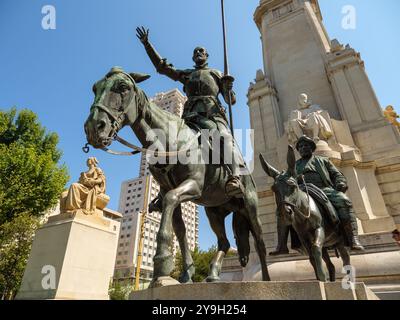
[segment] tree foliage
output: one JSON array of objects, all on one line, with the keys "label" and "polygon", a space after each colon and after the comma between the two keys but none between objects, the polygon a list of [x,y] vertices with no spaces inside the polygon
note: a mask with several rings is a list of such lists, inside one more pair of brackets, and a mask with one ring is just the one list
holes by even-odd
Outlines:
[{"label": "tree foliage", "polygon": [[129,284],[116,279],[112,279],[114,280],[110,282],[109,292],[110,300],[127,300],[130,292],[133,290],[132,285]]},{"label": "tree foliage", "polygon": [[56,133],[48,133],[40,124],[35,113],[28,110],[22,110],[18,114],[15,108],[6,112],[0,111],[0,225],[23,213],[27,213],[34,216],[39,216],[56,204],[59,196],[63,190],[69,177],[65,166],[59,166],[58,162],[62,153],[57,149],[58,137]]},{"label": "tree foliage", "polygon": [[9,111],[0,111],[0,298],[7,299],[13,298],[21,283],[24,270],[28,259],[32,241],[42,215],[55,205],[69,178],[65,165],[58,165],[62,153],[57,149],[58,137],[56,133],[47,133],[45,128],[41,126],[35,113],[29,110],[22,110],[18,113],[14,107]]},{"label": "tree foliage", "polygon": [[[193,261],[196,269],[195,274],[192,279],[195,282],[202,282],[208,275],[209,270],[209,266],[213,258],[217,251],[217,248],[214,246],[206,250],[202,250],[196,247],[192,254]],[[171,275],[171,276],[177,280],[179,280],[179,277],[183,270],[182,257],[180,250],[176,255],[175,260],[175,267]]]},{"label": "tree foliage", "polygon": [[29,255],[33,238],[36,230],[40,223],[38,218],[27,214],[20,214],[12,220],[1,225],[0,226],[0,299],[12,299],[20,287],[24,271]]}]

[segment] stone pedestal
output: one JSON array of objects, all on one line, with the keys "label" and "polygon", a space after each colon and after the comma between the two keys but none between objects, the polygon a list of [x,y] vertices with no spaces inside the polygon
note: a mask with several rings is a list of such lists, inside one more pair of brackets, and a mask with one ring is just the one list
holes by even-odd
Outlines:
[{"label": "stone pedestal", "polygon": [[[393,241],[391,233],[373,233],[375,234],[362,235],[361,240],[366,249],[362,254],[353,252],[351,256],[351,264],[354,268],[354,277],[356,282],[363,282],[369,288],[381,299],[386,299],[390,296],[400,300],[400,256],[400,251],[398,245]],[[292,251],[290,254],[278,256],[267,256],[269,274],[273,281],[311,281],[315,279],[314,271],[307,257],[306,257]],[[261,280],[261,270],[257,255],[252,253],[248,264],[246,268],[242,268],[238,261],[238,257],[225,258],[223,265],[221,279],[225,281],[257,281]],[[336,270],[336,278],[339,282],[344,277],[342,260],[333,256],[333,252],[331,252],[331,259],[335,266]]]},{"label": "stone pedestal", "polygon": [[[24,275],[21,287],[15,299],[109,299],[108,292],[110,281],[113,275],[119,231],[120,222],[97,215],[89,216],[78,212],[72,213],[63,213],[50,217],[47,223],[39,229],[36,233],[31,252]],[[118,213],[104,208],[104,214],[115,218]]]},{"label": "stone pedestal", "polygon": [[129,295],[130,300],[379,300],[363,283],[356,283],[354,289],[343,289],[340,282],[332,283],[323,283],[315,281],[305,282],[274,282],[250,281],[248,282],[229,282],[207,283],[200,283],[180,285],[175,285],[133,292]]}]

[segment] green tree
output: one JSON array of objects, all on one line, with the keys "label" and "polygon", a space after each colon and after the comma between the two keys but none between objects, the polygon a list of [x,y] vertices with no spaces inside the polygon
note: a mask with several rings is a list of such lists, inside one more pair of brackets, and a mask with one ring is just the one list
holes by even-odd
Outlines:
[{"label": "green tree", "polygon": [[[217,248],[214,246],[206,250],[200,250],[197,246],[192,253],[192,257],[196,268],[195,274],[192,279],[195,282],[202,282],[208,275],[209,270],[209,266],[213,258],[217,251]],[[177,280],[179,280],[179,277],[183,270],[182,261],[182,256],[180,250],[175,257],[175,266],[171,276]]]},{"label": "green tree", "polygon": [[55,206],[60,195],[69,179],[65,165],[58,165],[62,153],[57,149],[58,137],[56,133],[48,133],[45,128],[41,126],[35,113],[29,110],[22,110],[18,113],[13,107],[10,111],[0,111],[0,298],[12,298],[19,288],[30,250],[32,239],[42,217],[46,211]]},{"label": "green tree", "polygon": [[0,225],[23,213],[27,213],[34,216],[40,216],[47,210],[55,205],[69,178],[66,167],[57,165],[62,153],[57,149],[58,137],[56,133],[48,133],[40,124],[35,113],[28,110],[21,110],[18,115],[15,107],[7,112],[0,111]]},{"label": "green tree", "polygon": [[20,214],[12,220],[1,225],[0,228],[0,299],[12,299],[20,287],[27,260],[29,256],[32,241],[36,230],[40,223],[38,218],[27,214]]},{"label": "green tree", "polygon": [[127,300],[130,292],[132,292],[133,288],[132,285],[116,279],[113,279],[110,283],[109,292],[110,300]]}]

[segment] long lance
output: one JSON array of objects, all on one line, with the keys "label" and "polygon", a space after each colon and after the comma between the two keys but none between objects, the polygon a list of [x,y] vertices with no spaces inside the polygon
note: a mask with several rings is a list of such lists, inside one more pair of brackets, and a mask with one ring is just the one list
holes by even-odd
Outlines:
[{"label": "long lance", "polygon": [[[229,78],[232,82],[234,81],[234,77],[232,77],[229,73],[229,67],[228,58],[227,45],[226,32],[225,19],[224,0],[221,0],[222,18],[223,37],[224,49],[224,77]],[[231,91],[229,91],[228,94],[228,102],[229,114],[230,128],[233,138],[234,136],[232,108],[232,102]]]}]

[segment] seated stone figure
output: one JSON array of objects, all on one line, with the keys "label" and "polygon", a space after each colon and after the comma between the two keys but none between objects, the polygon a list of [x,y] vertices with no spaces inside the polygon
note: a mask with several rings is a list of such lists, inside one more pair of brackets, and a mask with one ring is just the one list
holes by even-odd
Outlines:
[{"label": "seated stone figure", "polygon": [[82,172],[78,182],[72,184],[69,189],[61,195],[60,204],[60,212],[76,211],[81,210],[84,214],[91,215],[95,214],[96,209],[103,210],[109,201],[109,197],[105,194],[106,180],[102,170],[97,166],[98,162],[95,157],[92,157],[87,160],[87,165],[90,169],[86,172]]},{"label": "seated stone figure", "polygon": [[326,141],[333,136],[333,130],[327,119],[324,116],[324,112],[319,105],[313,104],[310,103],[307,95],[303,93],[299,95],[298,102],[298,109],[293,111],[290,116],[287,129],[289,142],[293,143],[298,140],[301,136],[306,135],[312,138],[316,142],[320,140],[324,140]]}]

